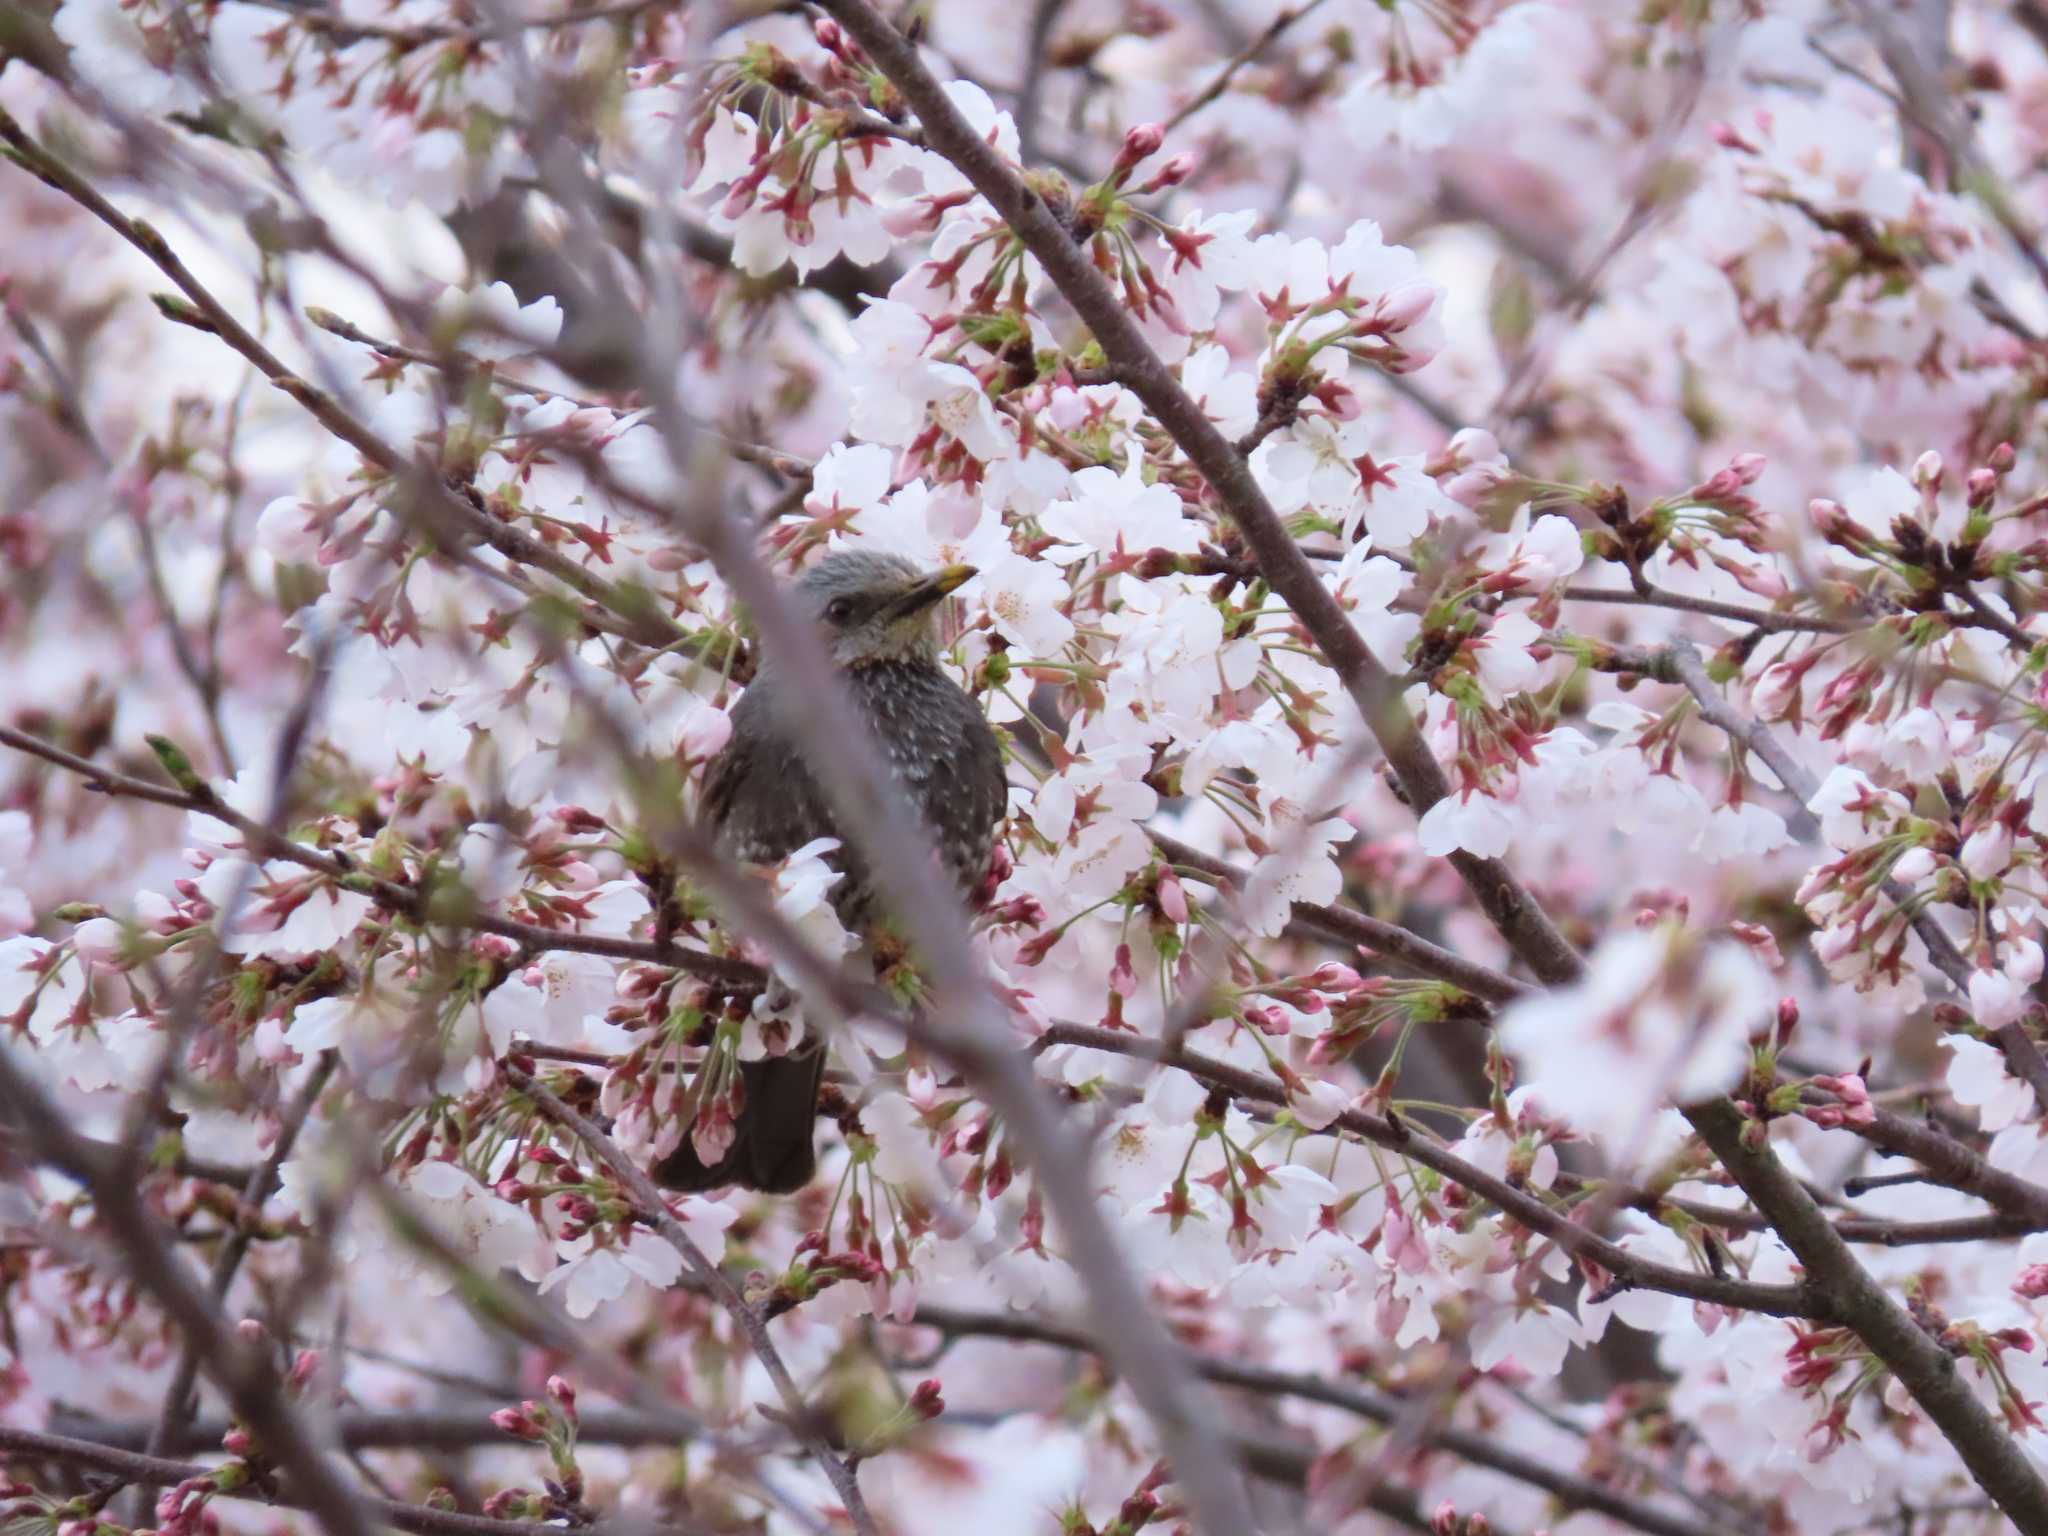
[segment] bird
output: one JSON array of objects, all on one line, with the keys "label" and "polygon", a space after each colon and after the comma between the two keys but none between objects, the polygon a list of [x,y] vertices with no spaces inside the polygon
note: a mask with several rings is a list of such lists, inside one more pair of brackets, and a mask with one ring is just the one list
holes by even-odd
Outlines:
[{"label": "bird", "polygon": [[[897,783],[931,834],[945,872],[967,902],[988,869],[1008,799],[1002,747],[980,706],[939,667],[935,620],[942,600],[978,573],[959,563],[929,573],[900,555],[854,548],[830,552],[810,566],[793,586],[797,605],[826,638],[829,655]],[[889,918],[861,851],[842,833],[832,806],[782,722],[804,685],[768,658],[731,711],[732,735],[706,769],[701,806],[720,852],[747,863],[773,863],[823,836],[841,839],[830,860],[843,876],[831,893],[835,912],[849,932],[871,940],[887,929]],[[814,1036],[794,1051],[740,1064],[741,1107],[731,1145],[714,1164],[701,1161],[688,1134],[653,1170],[657,1183],[686,1193],[733,1185],[772,1194],[791,1194],[811,1181],[816,1167],[814,1124],[824,1071],[825,1045]]]}]

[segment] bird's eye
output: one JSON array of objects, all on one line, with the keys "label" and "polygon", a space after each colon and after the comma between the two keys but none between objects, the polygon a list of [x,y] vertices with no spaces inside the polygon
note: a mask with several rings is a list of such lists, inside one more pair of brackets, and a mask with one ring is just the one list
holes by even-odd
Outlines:
[{"label": "bird's eye", "polygon": [[826,619],[835,626],[843,624],[852,616],[854,604],[850,598],[842,596],[833,599],[828,603],[824,611]]}]

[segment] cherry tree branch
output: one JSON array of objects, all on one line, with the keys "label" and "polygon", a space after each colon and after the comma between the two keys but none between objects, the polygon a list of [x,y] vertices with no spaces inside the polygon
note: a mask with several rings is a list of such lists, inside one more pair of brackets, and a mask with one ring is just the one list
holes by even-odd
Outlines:
[{"label": "cherry tree branch", "polygon": [[159,301],[165,316],[214,334],[251,363],[273,386],[300,404],[324,429],[406,487],[423,527],[431,536],[459,532],[482,541],[510,561],[539,568],[629,625],[631,638],[656,649],[683,639],[685,632],[658,609],[651,596],[619,588],[530,535],[494,517],[423,465],[410,463],[353,414],[336,397],[295,373],[230,313],[192,273],[153,226],[122,213],[91,184],[34,141],[11,114],[0,107],[0,137],[20,165],[95,216],[154,263],[189,301],[189,309]]},{"label": "cherry tree branch", "polygon": [[1565,601],[1658,608],[1731,620],[1768,633],[1806,632],[1836,634],[1853,633],[1867,626],[1862,620],[1791,613],[1693,596],[1646,584],[1640,588],[1609,588],[1565,586],[1560,594]]},{"label": "cherry tree branch", "polygon": [[[1535,1195],[1469,1163],[1405,1125],[1354,1108],[1341,1114],[1332,1124],[1431,1169],[1495,1206],[1514,1221],[1606,1271],[1618,1287],[1656,1291],[1722,1306],[1785,1317],[1817,1317],[1816,1300],[1802,1287],[1751,1283],[1665,1265],[1633,1253],[1547,1205]],[[1194,1052],[1126,1032],[1066,1023],[1053,1025],[1040,1036],[1035,1048],[1073,1045],[1175,1067],[1204,1082],[1256,1103],[1285,1104],[1287,1092],[1277,1081]]]},{"label": "cherry tree branch", "polygon": [[504,1066],[506,1079],[548,1119],[579,1138],[635,1199],[639,1217],[681,1257],[689,1270],[734,1321],[778,1392],[789,1427],[802,1441],[832,1483],[858,1536],[878,1536],[878,1529],[861,1492],[853,1463],[837,1454],[822,1431],[817,1414],[804,1399],[772,1339],[764,1316],[747,1302],[723,1271],[711,1262],[672,1213],[647,1175],[604,1131],[518,1067]]},{"label": "cherry tree branch", "polygon": [[[1698,654],[1690,644],[1680,641],[1664,648],[1658,656],[1668,662],[1669,673],[1693,695],[1701,716],[1765,763],[1803,808],[1812,801],[1820,787],[1811,774],[1789,753],[1764,724],[1737,711],[1714,684]],[[2020,1019],[1989,1030],[2014,1072],[2029,1085],[2041,1110],[2048,1113],[2048,1061]],[[1931,962],[1966,999],[1971,966],[1930,910],[1923,907],[1913,911],[1908,924],[1925,945]],[[1888,881],[1884,891],[1902,911],[1908,907],[1908,892]]]},{"label": "cherry tree branch", "polygon": [[[279,1171],[289,1157],[306,1122],[332,1075],[338,1059],[331,1050],[318,1059],[293,1101],[287,1106],[269,1155],[251,1175],[241,1193],[241,1205],[254,1216],[278,1186]],[[193,1392],[200,1364],[197,1342],[188,1336],[175,1367],[146,1451],[155,1456],[168,1450],[179,1427],[189,1421],[197,1407]],[[216,1305],[224,1304],[235,1277],[252,1244],[254,1226],[240,1222],[221,1245],[208,1278],[207,1290]]]},{"label": "cherry tree branch", "polygon": [[[1085,1147],[1075,1139],[1060,1107],[1011,1045],[1012,1026],[970,944],[957,889],[942,875],[930,830],[913,811],[812,624],[767,570],[752,535],[700,495],[683,499],[672,518],[699,542],[736,597],[752,611],[766,656],[786,669],[796,695],[777,712],[835,813],[836,828],[864,855],[886,908],[898,920],[929,981],[932,1014],[947,1019],[942,1052],[973,1081],[1030,1167],[1066,1240],[1065,1254],[1107,1320],[1102,1341],[1149,1418],[1197,1523],[1217,1534],[1247,1529],[1251,1520],[1245,1492],[1208,1396],[1186,1371],[1097,1201]],[[677,394],[675,358],[650,344],[636,357],[639,388],[683,483],[702,483],[690,453],[695,434]],[[587,216],[594,195],[581,161],[571,154],[555,154],[543,164],[544,177],[567,212]],[[663,290],[657,332],[681,335],[685,318],[671,290]]]},{"label": "cherry tree branch", "polygon": [[[1591,1510],[1656,1536],[1709,1536],[1730,1527],[1674,1517],[1642,1501],[1508,1448],[1499,1437],[1437,1423],[1424,1423],[1416,1434],[1420,1446],[1439,1450],[1553,1495],[1569,1510]],[[1265,1396],[1306,1401],[1334,1407],[1385,1427],[1400,1425],[1413,1406],[1412,1401],[1352,1383],[1194,1354],[1193,1367],[1208,1380]],[[985,1313],[934,1305],[920,1305],[912,1326],[934,1328],[949,1338],[984,1337],[1043,1344],[1072,1352],[1095,1353],[1094,1345],[1080,1332],[1022,1313]]]},{"label": "cherry tree branch", "polygon": [[1960,1372],[1955,1357],[1875,1281],[1850,1252],[1819,1207],[1777,1159],[1765,1141],[1750,1145],[1747,1118],[1730,1100],[1720,1099],[1685,1109],[1686,1118],[1805,1268],[1808,1289],[1824,1300],[1826,1312],[1857,1335],[1904,1386],[1960,1456],[1979,1485],[2022,1531],[2048,1531],[2048,1487],[2017,1438],[1981,1403]]},{"label": "cherry tree branch", "polygon": [[[1205,478],[1242,534],[1267,581],[1300,619],[1347,690],[1398,777],[1412,809],[1420,816],[1450,791],[1446,776],[1417,728],[1395,679],[1381,667],[1270,504],[1246,462],[1161,361],[1118,296],[1057,217],[965,119],[909,42],[865,0],[820,0],[820,8],[832,15],[896,87],[924,127],[928,146],[951,162],[1001,216],[1089,327],[1118,379],[1133,391]],[[1581,975],[1582,960],[1503,863],[1459,852],[1449,857],[1486,914],[1531,972],[1547,983],[1569,982]]]},{"label": "cherry tree branch", "polygon": [[437,909],[431,893],[413,884],[374,875],[343,853],[322,851],[291,840],[225,803],[209,785],[194,791],[176,789],[121,774],[12,727],[0,726],[0,743],[84,776],[88,790],[167,806],[220,820],[235,828],[256,854],[296,864],[329,877],[344,887],[370,895],[381,907],[424,926],[491,933],[513,940],[533,952],[566,951],[663,964],[712,981],[743,988],[759,988],[767,974],[751,962],[691,948],[602,935],[574,933],[458,907]]},{"label": "cherry tree branch", "polygon": [[[1162,130],[1168,135],[1222,96],[1242,70],[1253,63],[1293,25],[1321,7],[1325,0],[1301,0],[1282,8],[1260,32],[1242,45],[1209,82],[1163,123]],[[1030,148],[1020,137],[1021,159],[1031,160]]]},{"label": "cherry tree branch", "polygon": [[156,1298],[264,1451],[293,1482],[303,1503],[331,1536],[370,1536],[373,1530],[361,1497],[330,1464],[267,1357],[238,1337],[185,1260],[168,1244],[143,1199],[139,1183],[86,1144],[18,1062],[13,1048],[0,1046],[0,1118],[16,1126],[38,1157],[60,1168],[91,1192],[100,1218],[118,1246],[136,1285]]},{"label": "cherry tree branch", "polygon": [[1980,1198],[1999,1211],[2034,1224],[2029,1230],[2048,1229],[2048,1189],[2000,1169],[1935,1125],[1882,1109],[1875,1109],[1870,1125],[1844,1128],[1891,1154],[1910,1157],[1919,1163],[1930,1181]]},{"label": "cherry tree branch", "polygon": [[[1402,927],[1347,908],[1297,901],[1291,907],[1293,922],[1325,939],[1367,948],[1427,976],[1448,982],[1491,1003],[1508,1003],[1537,991],[1526,983],[1449,951]],[[1165,833],[1147,829],[1152,842],[1173,862],[1234,887],[1245,878],[1244,872]]]},{"label": "cherry tree branch", "polygon": [[[214,1467],[174,1460],[92,1441],[0,1426],[0,1451],[16,1461],[42,1461],[73,1466],[139,1484],[172,1485],[207,1475]],[[492,1518],[365,1495],[352,1496],[364,1514],[374,1516],[378,1524],[417,1536],[532,1536],[538,1527],[531,1521]],[[320,1513],[318,1501],[295,1483],[280,1489],[258,1479],[224,1491],[219,1496]],[[708,1529],[693,1521],[669,1519],[660,1525],[641,1524],[589,1525],[578,1528],[590,1536],[666,1536],[671,1533],[699,1536]],[[504,1433],[492,1430],[496,1441],[505,1442]]]}]

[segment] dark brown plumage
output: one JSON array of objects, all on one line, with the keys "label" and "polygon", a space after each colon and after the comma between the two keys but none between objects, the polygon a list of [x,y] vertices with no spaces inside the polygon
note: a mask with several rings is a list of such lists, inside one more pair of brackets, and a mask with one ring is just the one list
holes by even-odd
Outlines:
[{"label": "dark brown plumage", "polygon": [[[844,550],[819,560],[797,583],[796,598],[828,637],[835,662],[895,777],[930,829],[946,870],[966,900],[984,876],[1007,801],[1001,747],[980,708],[937,665],[933,621],[940,600],[975,573],[959,565],[928,575],[898,556]],[[887,921],[862,854],[840,832],[828,798],[781,723],[789,706],[802,707],[798,687],[765,665],[732,712],[732,737],[707,771],[704,808],[724,852],[749,862],[774,862],[820,837],[842,837],[833,861],[845,876],[832,892],[835,910],[849,931],[870,936]],[[816,1169],[812,1131],[824,1062],[823,1043],[811,1040],[790,1055],[741,1064],[744,1103],[728,1153],[708,1167],[697,1157],[688,1135],[653,1172],[669,1188],[699,1190],[734,1184],[771,1193],[790,1193],[808,1182]]]}]

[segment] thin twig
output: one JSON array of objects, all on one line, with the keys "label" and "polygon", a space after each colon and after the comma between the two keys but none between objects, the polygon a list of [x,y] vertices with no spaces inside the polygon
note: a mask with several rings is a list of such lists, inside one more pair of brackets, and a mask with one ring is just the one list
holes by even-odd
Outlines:
[{"label": "thin twig", "polygon": [[[250,1176],[241,1193],[241,1206],[252,1222],[277,1186],[279,1170],[294,1148],[300,1132],[337,1066],[333,1051],[320,1056],[294,1100],[286,1108],[269,1156]],[[152,1455],[162,1455],[172,1448],[179,1427],[190,1420],[198,1406],[193,1391],[201,1362],[194,1341],[188,1338],[173,1370],[172,1380],[163,1397],[159,1418],[145,1449]],[[218,1251],[206,1287],[216,1306],[224,1304],[233,1280],[250,1248],[252,1229],[248,1223],[239,1223]]]},{"label": "thin twig", "polygon": [[637,1203],[639,1217],[668,1244],[735,1323],[780,1396],[788,1427],[801,1439],[838,1494],[858,1536],[877,1536],[877,1528],[860,1489],[854,1465],[835,1451],[820,1426],[818,1413],[805,1401],[771,1337],[765,1319],[697,1245],[640,1167],[601,1129],[528,1074],[508,1064],[504,1069],[507,1080],[550,1120],[576,1135],[620,1182]]}]

